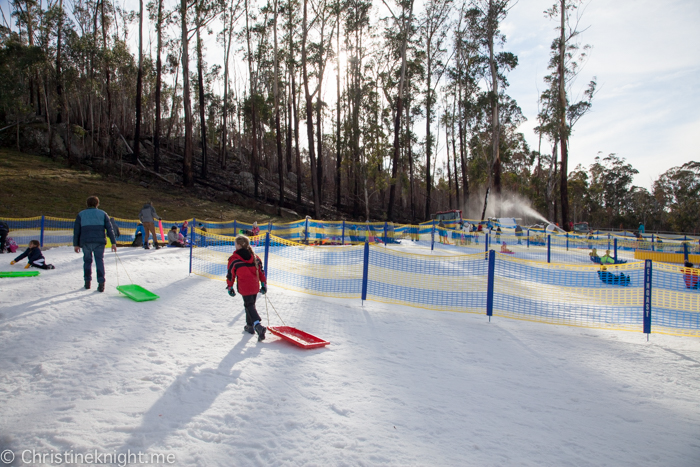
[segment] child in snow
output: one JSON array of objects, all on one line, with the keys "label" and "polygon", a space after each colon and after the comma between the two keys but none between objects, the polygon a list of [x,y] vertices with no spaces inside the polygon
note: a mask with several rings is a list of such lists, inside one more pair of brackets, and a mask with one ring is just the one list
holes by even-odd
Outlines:
[{"label": "child in snow", "polygon": [[185,220],[182,225],[179,232],[183,237],[186,240],[188,237],[188,222],[189,221]]},{"label": "child in snow", "polygon": [[254,222],[252,226],[252,235],[255,236],[259,235],[260,231],[259,226],[258,228],[257,222]]},{"label": "child in snow", "polygon": [[145,230],[142,223],[140,222],[139,222],[135,230],[134,239],[131,246],[134,247],[142,247],[143,245],[143,240],[145,236]]},{"label": "child in snow", "polygon": [[10,264],[13,265],[26,257],[28,258],[28,264],[24,268],[34,267],[44,269],[56,269],[52,264],[45,264],[45,259],[40,248],[40,242],[36,240],[29,241],[28,247],[25,251],[13,260]]},{"label": "child in snow", "polygon": [[173,225],[167,235],[169,246],[176,247],[184,247],[184,243],[180,239],[181,235],[178,233],[177,226]]},{"label": "child in snow", "polygon": [[257,333],[259,342],[265,339],[266,328],[260,322],[260,317],[255,306],[258,292],[265,294],[267,290],[265,275],[260,258],[255,255],[246,236],[240,235],[234,240],[236,249],[229,259],[227,273],[227,289],[230,296],[234,297],[236,294],[233,288],[234,283],[237,278],[237,289],[243,298],[246,315],[246,323],[244,330],[251,334]]}]

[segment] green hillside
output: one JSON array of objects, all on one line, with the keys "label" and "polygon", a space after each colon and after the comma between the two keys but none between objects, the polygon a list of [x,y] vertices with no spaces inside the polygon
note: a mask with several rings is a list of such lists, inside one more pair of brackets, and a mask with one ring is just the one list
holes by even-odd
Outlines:
[{"label": "green hillside", "polygon": [[43,215],[66,218],[73,218],[84,207],[87,196],[96,195],[100,200],[100,207],[113,217],[129,219],[136,219],[141,208],[146,201],[151,200],[159,215],[168,220],[180,220],[194,218],[211,221],[236,219],[245,222],[274,220],[279,222],[280,218],[227,203],[201,199],[187,189],[171,187],[159,183],[143,187],[138,180],[121,180],[116,177],[107,177],[87,171],[68,168],[63,164],[46,157],[36,156],[0,148],[0,217],[21,218]]}]

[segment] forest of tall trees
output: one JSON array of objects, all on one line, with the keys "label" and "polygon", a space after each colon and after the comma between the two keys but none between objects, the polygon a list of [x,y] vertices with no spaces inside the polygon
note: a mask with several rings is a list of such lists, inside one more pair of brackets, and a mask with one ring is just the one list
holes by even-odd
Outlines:
[{"label": "forest of tall trees", "polygon": [[499,212],[500,202],[515,195],[528,200],[547,218],[562,225],[585,220],[597,226],[634,228],[640,222],[661,230],[699,231],[700,164],[693,162],[669,170],[655,182],[651,191],[631,185],[635,169],[617,155],[600,156],[591,167],[567,168],[573,125],[592,108],[597,86],[595,78],[584,88],[580,102],[572,101],[572,85],[586,59],[588,46],[581,43],[582,0],[556,0],[542,18],[552,24],[551,54],[536,117],[539,146],[531,149],[518,129],[526,117],[508,91],[508,73],[518,65],[518,56],[506,50],[507,41],[501,27],[515,1],[507,0],[357,0],[140,0],[134,11],[125,11],[120,3],[107,0],[10,0],[0,19],[0,143],[104,171],[139,171],[185,189],[198,186],[238,194],[318,218],[338,217],[413,222],[429,219],[437,210],[464,209],[465,217],[476,218]]}]

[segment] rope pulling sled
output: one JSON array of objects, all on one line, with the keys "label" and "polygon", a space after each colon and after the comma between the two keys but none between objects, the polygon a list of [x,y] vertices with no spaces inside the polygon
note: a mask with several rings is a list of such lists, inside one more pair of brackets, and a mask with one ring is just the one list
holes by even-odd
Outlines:
[{"label": "rope pulling sled", "polygon": [[[134,284],[121,260],[115,251],[115,257],[117,284],[118,284],[116,288],[118,291],[134,301],[139,302],[155,300],[161,297],[138,285]],[[119,265],[120,263],[126,273],[129,281],[133,283],[126,285],[120,285],[119,277],[118,273]]]},{"label": "rope pulling sled", "polygon": [[[310,349],[323,347],[329,344],[330,342],[322,339],[291,326],[287,326],[266,294],[265,295],[266,310],[268,325],[267,329],[273,334],[293,344],[305,349]],[[277,315],[283,326],[269,326],[269,315],[268,302]]]}]

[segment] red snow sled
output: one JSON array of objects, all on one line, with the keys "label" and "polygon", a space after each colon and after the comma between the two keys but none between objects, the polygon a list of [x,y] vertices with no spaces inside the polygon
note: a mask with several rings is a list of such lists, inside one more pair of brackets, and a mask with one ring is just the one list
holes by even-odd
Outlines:
[{"label": "red snow sled", "polygon": [[330,342],[324,340],[293,327],[287,326],[273,326],[267,328],[271,333],[304,349],[310,349],[322,347],[328,345]]}]

